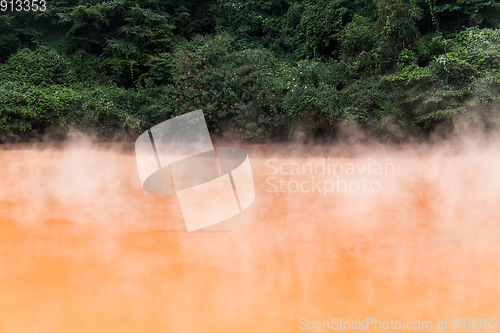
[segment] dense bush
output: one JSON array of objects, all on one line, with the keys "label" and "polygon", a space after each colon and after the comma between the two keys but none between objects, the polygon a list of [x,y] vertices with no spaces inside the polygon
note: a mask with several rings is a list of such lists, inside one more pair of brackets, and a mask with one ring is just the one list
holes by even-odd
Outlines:
[{"label": "dense bush", "polygon": [[139,91],[121,88],[111,83],[107,85],[83,84],[76,82],[73,66],[68,58],[51,49],[42,46],[34,50],[24,49],[11,56],[7,62],[0,67],[0,135],[6,137],[18,135],[31,131],[35,135],[43,135],[47,129],[61,133],[67,131],[72,127],[85,131],[91,130],[98,133],[100,137],[113,137],[119,129],[123,132],[138,131],[142,128],[150,125],[145,114],[149,104],[145,95],[148,89],[140,87]]},{"label": "dense bush", "polygon": [[91,131],[101,138],[111,138],[116,136],[119,131],[123,135],[134,134],[152,124],[145,120],[143,112],[148,108],[147,101],[143,98],[144,90],[137,92],[132,89],[127,90],[114,86],[93,86],[85,87],[74,85],[69,87],[62,85],[52,85],[47,87],[3,81],[0,85],[0,127],[1,135],[5,137],[21,135],[27,131],[31,131],[35,135],[43,135],[48,130],[56,133],[61,138],[65,137],[64,133],[75,127],[83,132]]},{"label": "dense bush", "polygon": [[[222,31],[211,37],[198,36],[189,43],[182,44],[174,51],[173,55],[167,54],[163,56],[170,58],[171,66],[172,84],[167,86],[164,91],[168,98],[167,104],[171,105],[172,112],[171,116],[175,116],[198,109],[203,109],[209,125],[213,131],[218,132],[229,131],[247,138],[258,137],[274,131],[287,123],[280,119],[278,106],[282,104],[282,96],[276,94],[272,89],[274,78],[271,74],[271,70],[280,65],[269,51],[250,49],[236,50],[232,49],[234,38]],[[163,63],[166,61],[160,57],[151,61]]]},{"label": "dense bush", "polygon": [[9,136],[27,131],[35,131],[43,133],[44,129],[53,124],[57,124],[63,128],[66,124],[66,114],[71,109],[74,98],[74,91],[63,86],[57,85],[53,85],[46,87],[29,84],[21,84],[13,82],[2,82],[0,85],[0,114],[2,115],[1,126],[2,136]]},{"label": "dense bush", "polygon": [[27,84],[47,86],[58,84],[67,84],[73,82],[75,79],[71,63],[67,57],[58,53],[54,50],[41,45],[35,50],[23,49],[11,56],[5,64],[0,69],[0,79],[10,81],[21,82]]},{"label": "dense bush", "polygon": [[459,34],[452,40],[440,40],[443,47],[444,54],[437,56],[424,68],[411,64],[403,68],[395,74],[386,76],[385,79],[392,84],[394,91],[401,96],[402,101],[406,103],[407,110],[414,115],[414,122],[430,130],[447,119],[459,113],[466,115],[477,111],[490,112],[492,106],[500,100],[500,73],[494,64],[498,64],[498,53],[500,47],[499,30],[469,28]]}]

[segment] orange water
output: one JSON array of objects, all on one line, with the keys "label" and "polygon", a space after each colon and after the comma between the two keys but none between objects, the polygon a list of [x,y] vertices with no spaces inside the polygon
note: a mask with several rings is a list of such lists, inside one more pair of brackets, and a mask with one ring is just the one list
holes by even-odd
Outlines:
[{"label": "orange water", "polygon": [[[425,147],[387,148],[266,145],[239,145],[248,151],[254,174],[256,198],[252,206],[236,217],[200,231],[187,234],[176,196],[151,195],[142,191],[131,145],[93,145],[86,143],[73,143],[62,147],[34,146],[3,146],[0,155],[0,332],[299,332],[299,319],[322,321],[338,318],[351,321],[367,317],[390,321],[433,321],[433,331],[437,331],[437,319],[448,318],[448,331],[453,331],[452,318],[500,318],[500,205],[500,150],[492,146],[477,145],[472,147],[438,149]],[[272,187],[268,185],[271,170],[265,163],[316,163],[324,157],[340,163],[376,161],[395,164],[395,174],[369,177],[382,185],[380,193],[270,193]],[[310,180],[309,175],[287,176],[283,179],[299,181]],[[357,179],[355,175],[341,178],[345,180]]]}]

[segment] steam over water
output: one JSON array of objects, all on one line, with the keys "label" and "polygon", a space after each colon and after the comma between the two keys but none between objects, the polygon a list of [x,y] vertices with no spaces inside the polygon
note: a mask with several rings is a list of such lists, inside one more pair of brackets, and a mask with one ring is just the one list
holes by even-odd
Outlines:
[{"label": "steam over water", "polygon": [[301,332],[299,320],[327,322],[334,318],[351,321],[374,317],[381,321],[433,321],[433,331],[437,331],[437,320],[447,318],[450,331],[453,318],[500,318],[500,146],[499,141],[464,139],[453,143],[394,147],[353,145],[349,146],[241,145],[248,152],[253,171],[256,195],[254,203],[239,215],[211,227],[188,234],[176,196],[148,194],[142,190],[132,145],[101,145],[75,141],[58,147],[44,145],[4,146],[0,154],[0,332]]}]

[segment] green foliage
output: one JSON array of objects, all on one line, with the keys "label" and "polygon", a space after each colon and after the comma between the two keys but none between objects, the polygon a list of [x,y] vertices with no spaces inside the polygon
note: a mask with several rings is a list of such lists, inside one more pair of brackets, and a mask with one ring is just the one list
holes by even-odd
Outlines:
[{"label": "green foliage", "polygon": [[401,107],[399,102],[393,102],[389,100],[388,100],[384,102],[378,101],[376,103],[378,107],[373,111],[380,117],[388,115],[398,116],[402,114],[403,109]]},{"label": "green foliage", "polygon": [[381,21],[384,23],[384,27],[383,34],[389,44],[395,47],[395,53],[399,53],[399,51],[413,45],[420,35],[417,26],[417,21],[421,19],[422,15],[422,9],[417,4],[416,0],[383,0],[379,2],[379,13]]},{"label": "green foliage", "polygon": [[[71,58],[76,57],[85,62],[76,65],[77,72],[84,78],[105,83],[110,80],[121,86],[131,87],[139,81],[143,82],[147,77],[149,69],[146,64],[150,56],[170,51],[174,42],[190,37],[195,33],[213,29],[213,21],[207,13],[212,1],[182,1],[170,0],[161,2],[154,0],[141,0],[137,1],[123,0],[97,1],[89,0],[73,1],[51,3],[45,12],[13,12],[13,17],[0,19],[0,26],[4,31],[12,33],[5,45],[10,47],[9,51],[1,54],[4,60],[20,46],[15,43],[6,44],[13,38],[20,41],[23,47],[33,48],[37,45],[47,46],[67,55]],[[4,37],[0,39],[0,50],[2,47]]]},{"label": "green foliage", "polygon": [[451,1],[447,0],[435,0],[435,5],[434,10],[436,18],[442,31],[451,31],[455,32],[463,29],[463,27],[471,27],[478,26],[482,28],[500,28],[500,5],[497,1],[485,0],[455,0]]},{"label": "green foliage", "polygon": [[64,85],[39,86],[28,84],[21,84],[5,81],[0,86],[0,135],[5,136],[19,135],[27,131],[33,131],[41,136],[48,130],[56,130],[64,133],[75,127],[84,133],[90,131],[102,138],[114,137],[119,131],[125,135],[139,132],[152,124],[144,120],[144,114],[150,106],[144,96],[144,91],[125,90],[115,86],[94,86],[86,87],[75,85],[68,87]]},{"label": "green foliage", "polygon": [[[271,82],[270,71],[277,63],[272,54],[265,50],[259,50],[249,49],[236,51],[231,48],[234,39],[228,33],[220,32],[213,36],[203,37],[198,35],[191,43],[186,43],[177,48],[170,59],[172,63],[171,75],[173,83],[164,90],[168,97],[168,102],[172,107],[173,112],[171,117],[202,108],[205,112],[209,126],[215,132],[228,131],[246,138],[259,137],[276,129],[279,124],[277,106],[278,102],[277,97],[271,91]],[[169,61],[162,58],[153,60],[161,63]]]},{"label": "green foliage", "polygon": [[450,49],[451,45],[449,45],[451,41],[447,40],[443,38],[442,34],[438,33],[428,33],[418,40],[416,44],[415,49],[418,59],[418,64],[421,66],[425,66],[432,60],[437,56],[446,52]]},{"label": "green foliage", "polygon": [[303,60],[298,63],[296,67],[287,67],[283,69],[283,73],[279,73],[274,88],[275,93],[284,97],[282,109],[286,113],[281,117],[289,122],[289,128],[292,128],[296,124],[304,121],[312,124],[317,131],[325,132],[334,121],[342,118],[342,110],[334,108],[338,101],[337,97],[338,93],[336,86],[338,75],[334,68],[323,63],[315,61]]},{"label": "green foliage", "polygon": [[336,35],[340,46],[340,53],[347,57],[356,57],[361,53],[369,53],[372,49],[376,48],[377,44],[380,40],[381,28],[378,24],[373,22],[367,17],[355,15],[354,20],[347,24],[343,30]]},{"label": "green foliage", "polygon": [[52,85],[47,87],[16,83],[7,81],[0,84],[0,120],[1,136],[8,136],[22,132],[34,130],[41,132],[50,125],[56,123],[60,126],[66,126],[66,120],[65,116],[72,104],[74,93],[72,90],[59,85]]},{"label": "green foliage", "polygon": [[467,114],[471,112],[490,112],[493,105],[500,99],[499,72],[497,68],[500,34],[499,30],[470,28],[460,33],[452,40],[446,40],[439,36],[440,49],[448,52],[434,57],[427,67],[421,68],[414,64],[408,65],[395,74],[384,77],[392,86],[396,93],[412,112],[414,116],[413,122],[430,131],[437,125],[458,114]]},{"label": "green foliage", "polygon": [[146,96],[150,89],[142,88],[138,91],[134,89],[123,89],[111,84],[106,86],[92,85],[86,86],[76,82],[72,64],[68,58],[43,45],[35,50],[23,49],[11,56],[7,62],[0,66],[0,136],[7,136],[17,135],[29,131],[33,131],[41,135],[49,128],[68,129],[69,125],[84,131],[91,129],[98,132],[101,137],[110,137],[120,130],[124,132],[137,131],[146,126],[151,125],[147,120],[147,110],[152,101]]},{"label": "green foliage", "polygon": [[58,53],[54,50],[41,45],[40,47],[33,51],[29,49],[24,49],[11,56],[7,62],[0,68],[0,79],[6,79],[12,81],[17,81],[30,84],[47,86],[72,82],[75,78],[71,63],[67,57]]},{"label": "green foliage", "polygon": [[349,76],[358,78],[366,72],[373,73],[386,70],[394,65],[395,60],[394,51],[390,44],[386,43],[386,39],[383,36],[383,27],[380,21],[373,21],[366,17],[360,16],[355,16],[352,22],[349,23],[341,32],[336,35],[340,47],[338,52],[340,61],[346,64]]},{"label": "green foliage", "polygon": [[37,136],[56,131],[62,137],[72,128],[92,132],[102,138],[133,135],[161,121],[199,108],[203,108],[211,133],[230,133],[246,140],[286,135],[302,124],[316,136],[332,134],[344,120],[351,120],[382,137],[399,141],[414,133],[428,133],[459,114],[467,117],[474,114],[487,123],[493,123],[500,96],[500,72],[498,68],[500,49],[500,4],[490,0],[335,0],[307,1],[276,0],[235,2],[227,0],[136,0],[70,0],[51,3],[45,12],[14,12],[0,16],[0,136]]},{"label": "green foliage", "polygon": [[70,27],[66,34],[70,38],[68,52],[84,52],[92,54],[103,52],[104,57],[94,58],[92,62],[98,73],[104,73],[112,78],[115,83],[129,87],[138,80],[144,79],[147,74],[146,62],[152,54],[169,50],[172,45],[172,31],[175,27],[169,23],[168,14],[141,7],[137,2],[133,3],[123,0],[115,0],[91,5],[80,5],[71,9],[62,9],[57,15],[60,24],[65,24]]},{"label": "green foliage", "polygon": [[138,91],[134,89],[126,90],[112,85],[110,86],[99,86],[83,87],[77,91],[74,97],[72,107],[69,111],[67,117],[69,123],[74,127],[84,132],[90,129],[95,130],[100,137],[108,138],[113,136],[118,132],[127,133],[138,132],[142,129],[151,124],[144,119],[144,113],[148,107],[148,102],[144,95],[144,90]]},{"label": "green foliage", "polygon": [[455,47],[452,48],[452,52],[460,59],[469,63],[475,67],[473,68],[483,71],[489,71],[494,73],[498,72],[498,65],[500,61],[500,30],[487,29],[469,28],[458,34],[456,38],[457,42]]},{"label": "green foliage", "polygon": [[249,44],[253,47],[265,47],[292,59],[309,58],[330,55],[337,45],[335,35],[341,31],[345,25],[357,14],[368,16],[374,16],[376,9],[374,1],[352,1],[342,0],[313,2],[303,1],[286,1],[282,0],[270,1],[248,1],[237,3],[227,0],[218,0],[216,9],[217,19],[217,25],[220,29],[225,28],[230,32],[236,35],[241,44]]}]

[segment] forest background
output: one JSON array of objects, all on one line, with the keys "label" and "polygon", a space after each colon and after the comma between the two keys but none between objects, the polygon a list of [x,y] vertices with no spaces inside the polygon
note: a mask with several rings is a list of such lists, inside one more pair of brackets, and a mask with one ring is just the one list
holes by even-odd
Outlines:
[{"label": "forest background", "polygon": [[485,0],[322,0],[318,1],[296,0],[114,0],[110,1],[74,0],[49,0],[44,10],[0,10],[0,142],[63,140],[73,131],[86,133],[98,140],[130,140],[157,123],[187,112],[203,109],[211,135],[249,141],[288,140],[300,132],[306,139],[317,140],[334,138],[348,129],[358,128],[382,140],[401,142],[418,137],[427,138],[436,133],[446,136],[457,119],[464,119],[487,131],[496,129],[499,123],[500,81],[500,2]]}]

